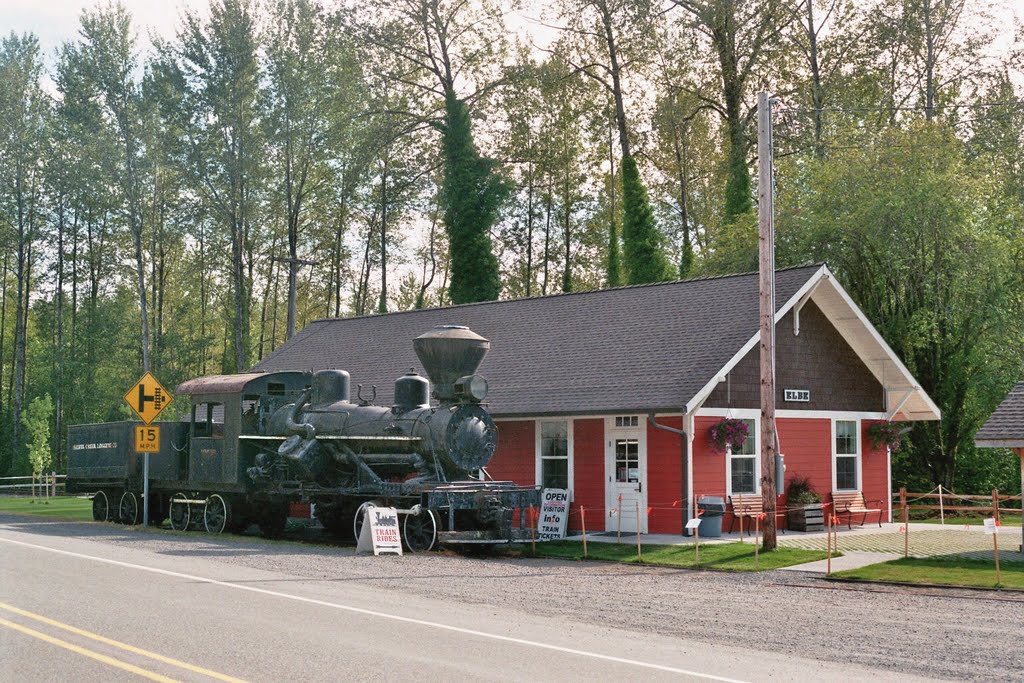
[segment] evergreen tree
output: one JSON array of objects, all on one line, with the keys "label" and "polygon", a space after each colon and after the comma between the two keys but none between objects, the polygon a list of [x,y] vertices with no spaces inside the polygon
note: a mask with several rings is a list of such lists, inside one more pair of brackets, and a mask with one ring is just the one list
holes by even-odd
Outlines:
[{"label": "evergreen tree", "polygon": [[662,247],[662,236],[655,224],[654,216],[645,187],[642,182],[635,162],[632,156],[624,156],[622,162],[623,204],[623,237],[626,272],[628,284],[640,284],[660,281],[668,278],[669,266]]},{"label": "evergreen tree", "polygon": [[497,261],[492,249],[490,231],[496,220],[500,205],[510,192],[510,186],[496,171],[494,162],[481,156],[473,141],[469,112],[464,102],[449,92],[445,99],[445,124],[443,136],[444,179],[441,199],[444,212],[444,223],[449,237],[451,258],[451,277],[450,292],[452,303],[457,304],[498,299],[501,287]]}]

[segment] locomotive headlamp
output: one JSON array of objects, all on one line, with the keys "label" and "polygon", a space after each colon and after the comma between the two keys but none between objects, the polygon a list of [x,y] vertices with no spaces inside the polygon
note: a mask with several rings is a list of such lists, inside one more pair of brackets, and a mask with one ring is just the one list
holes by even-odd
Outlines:
[{"label": "locomotive headlamp", "polygon": [[488,391],[488,383],[482,376],[475,374],[461,377],[455,382],[455,394],[457,398],[474,402],[481,402],[486,398]]}]

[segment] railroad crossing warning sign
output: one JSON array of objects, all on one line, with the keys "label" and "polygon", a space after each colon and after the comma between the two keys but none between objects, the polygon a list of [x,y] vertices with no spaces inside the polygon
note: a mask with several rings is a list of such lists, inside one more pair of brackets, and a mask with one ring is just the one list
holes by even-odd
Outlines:
[{"label": "railroad crossing warning sign", "polygon": [[151,425],[135,425],[135,451],[138,453],[159,453],[160,449],[160,427]]},{"label": "railroad crossing warning sign", "polygon": [[151,373],[147,372],[123,397],[126,402],[146,425],[149,425],[172,400],[172,397]]}]

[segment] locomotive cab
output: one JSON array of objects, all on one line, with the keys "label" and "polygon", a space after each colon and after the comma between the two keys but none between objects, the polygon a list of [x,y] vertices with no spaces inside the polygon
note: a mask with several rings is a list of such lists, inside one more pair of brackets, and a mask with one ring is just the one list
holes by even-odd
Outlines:
[{"label": "locomotive cab", "polygon": [[187,467],[187,481],[191,488],[209,488],[212,484],[225,491],[244,492],[247,487],[246,470],[252,466],[259,448],[259,437],[270,414],[280,406],[292,401],[310,385],[310,374],[299,372],[253,373],[197,378],[184,383],[177,388],[178,395],[189,395],[191,405],[190,426],[190,444]]}]

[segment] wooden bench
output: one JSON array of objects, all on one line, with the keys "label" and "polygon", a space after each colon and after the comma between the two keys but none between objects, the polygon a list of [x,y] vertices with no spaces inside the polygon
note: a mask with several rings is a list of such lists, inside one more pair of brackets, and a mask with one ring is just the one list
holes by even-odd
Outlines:
[{"label": "wooden bench", "polygon": [[848,528],[852,528],[852,517],[856,514],[862,514],[862,518],[860,526],[864,525],[867,515],[871,513],[878,513],[878,524],[881,529],[882,508],[870,508],[866,506],[862,491],[851,491],[849,492],[832,492],[832,499],[834,506],[834,513],[837,518],[842,514],[847,515]]},{"label": "wooden bench", "polygon": [[[753,519],[763,513],[763,499],[761,495],[749,494],[744,495],[740,494],[729,496],[729,501],[733,517],[729,532],[732,533],[738,519],[740,522],[740,529],[742,535],[743,527],[743,518],[747,518],[751,520],[748,525],[748,529],[753,528],[754,524]],[[777,521],[780,516],[785,516],[785,513],[776,512]]]}]

